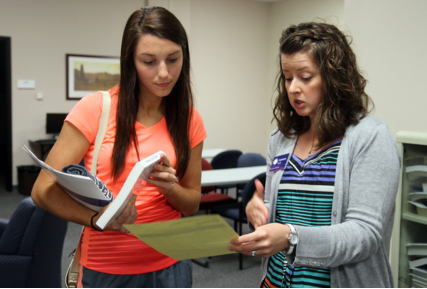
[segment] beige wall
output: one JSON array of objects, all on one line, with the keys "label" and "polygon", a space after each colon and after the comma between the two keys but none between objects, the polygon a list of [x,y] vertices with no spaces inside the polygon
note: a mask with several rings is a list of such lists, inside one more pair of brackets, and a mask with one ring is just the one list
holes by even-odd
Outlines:
[{"label": "beige wall", "polygon": [[[148,4],[162,6],[171,9],[182,22],[189,34],[193,71],[193,83],[195,88],[196,106],[203,116],[208,134],[205,144],[205,148],[241,149],[245,152],[258,152],[265,155],[267,143],[265,137],[256,137],[265,134],[266,126],[263,122],[268,111],[265,101],[267,58],[269,3],[246,0],[151,0]],[[65,100],[65,53],[119,56],[121,37],[126,20],[133,11],[143,6],[144,1],[96,0],[78,0],[68,1],[46,0],[0,0],[0,35],[12,37],[12,92],[13,184],[17,185],[16,166],[33,163],[20,147],[28,144],[28,139],[42,139],[48,137],[45,133],[45,112],[69,112],[76,102]],[[16,83],[21,79],[36,81],[36,90],[18,90]],[[44,96],[43,100],[37,100],[35,95],[41,91]]]},{"label": "beige wall", "polygon": [[[423,0],[287,0],[271,3],[248,0],[150,0],[148,4],[163,6],[174,12],[184,25],[189,35],[192,64],[192,73],[197,108],[202,114],[208,134],[204,148],[238,148],[245,152],[258,152],[265,155],[269,134],[273,128],[270,122],[272,116],[271,105],[274,98],[274,80],[278,70],[277,63],[278,39],[282,30],[288,25],[322,18],[354,36],[354,47],[361,67],[369,80],[368,91],[376,103],[376,110],[374,115],[386,122],[393,134],[400,130],[425,131],[423,109],[427,100],[422,93],[423,69],[427,61],[423,49],[427,41],[427,35],[422,29],[427,21],[423,14],[427,7],[427,2]],[[12,37],[12,91],[13,151],[14,184],[16,184],[16,166],[32,163],[20,148],[31,139],[45,138],[45,112],[67,112],[75,105],[75,101],[65,101],[65,53],[119,56],[122,31],[129,14],[144,4],[144,0],[78,0],[68,1],[46,0],[0,0],[0,35]],[[15,83],[19,79],[31,79],[36,81],[36,90],[18,90]],[[36,100],[36,92],[44,93],[44,100]]]},{"label": "beige wall", "polygon": [[197,107],[203,117],[208,136],[205,142],[205,148],[239,149],[245,152],[256,152],[266,155],[268,139],[265,138],[266,125],[263,121],[268,111],[268,99],[265,93],[265,89],[267,85],[268,36],[269,8],[271,4],[244,0],[198,0],[192,1],[191,12],[191,56],[193,60],[193,71],[195,90],[197,97]]},{"label": "beige wall", "polygon": [[427,26],[427,18],[425,14],[427,10],[427,0],[345,0],[345,23],[354,38],[354,47],[360,66],[369,81],[367,91],[374,101],[376,106],[374,116],[384,121],[395,136],[398,131],[406,131],[427,132],[427,116],[426,112],[427,103],[426,90],[424,86],[427,63],[427,34],[425,30]]},{"label": "beige wall", "polygon": [[[40,139],[45,138],[45,122],[46,112],[68,112],[75,105],[76,101],[66,101],[65,90],[65,53],[96,55],[104,55],[119,56],[121,36],[125,22],[131,13],[137,8],[142,6],[142,1],[97,0],[93,1],[78,0],[68,1],[46,0],[0,0],[0,36],[11,36],[12,72],[12,106],[13,172],[14,176],[13,183],[17,185],[16,166],[33,163],[20,147],[28,144],[28,139]],[[17,83],[19,79],[30,80],[35,80],[36,90],[25,90],[17,89]],[[36,92],[42,92],[44,96],[43,100],[36,100]]]}]

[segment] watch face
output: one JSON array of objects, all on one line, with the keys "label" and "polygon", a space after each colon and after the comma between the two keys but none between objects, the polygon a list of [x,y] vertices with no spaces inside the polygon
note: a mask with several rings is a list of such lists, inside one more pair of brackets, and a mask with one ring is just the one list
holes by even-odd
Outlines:
[{"label": "watch face", "polygon": [[292,245],[296,245],[298,241],[298,236],[294,234],[291,234],[289,238],[289,243]]}]

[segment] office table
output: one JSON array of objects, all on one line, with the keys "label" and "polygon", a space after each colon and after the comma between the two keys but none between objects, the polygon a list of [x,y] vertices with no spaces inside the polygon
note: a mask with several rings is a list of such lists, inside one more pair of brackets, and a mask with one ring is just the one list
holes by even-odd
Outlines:
[{"label": "office table", "polygon": [[218,154],[226,150],[224,149],[218,148],[220,149],[203,149],[202,152],[202,158],[209,159],[213,158],[214,157]]},{"label": "office table", "polygon": [[222,169],[210,170],[202,171],[201,186],[222,185],[246,183],[259,174],[266,172],[266,165],[263,166],[247,167],[227,169]]}]

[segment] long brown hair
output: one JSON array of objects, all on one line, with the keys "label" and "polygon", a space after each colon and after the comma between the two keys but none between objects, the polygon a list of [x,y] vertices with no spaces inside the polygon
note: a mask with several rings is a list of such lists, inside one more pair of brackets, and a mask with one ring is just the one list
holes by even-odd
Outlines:
[{"label": "long brown hair", "polygon": [[113,167],[112,174],[115,179],[124,171],[125,157],[133,144],[139,159],[138,143],[135,126],[139,105],[139,94],[140,90],[138,78],[134,62],[134,51],[140,37],[145,34],[150,34],[157,37],[169,40],[181,46],[183,53],[183,63],[181,73],[177,82],[169,95],[162,100],[167,126],[175,148],[177,163],[177,175],[181,178],[185,173],[188,166],[190,155],[189,128],[190,118],[192,114],[193,100],[190,77],[190,59],[187,35],[180,21],[169,11],[161,7],[144,7],[134,12],[129,18],[124,29],[121,48],[120,77],[120,86],[116,122],[116,133],[112,159]]},{"label": "long brown hair", "polygon": [[[369,113],[369,105],[374,106],[370,97],[365,93],[366,79],[361,75],[356,62],[356,57],[350,46],[351,42],[338,28],[331,24],[311,22],[298,24],[298,26],[292,25],[283,31],[280,40],[280,53],[289,55],[301,51],[306,51],[311,54],[320,70],[322,85],[322,99],[317,109],[314,120],[316,124],[315,131],[319,141],[316,147],[321,147],[333,140],[343,136],[348,126],[356,124]],[[290,104],[285,85],[285,77],[281,71],[278,76],[277,88],[278,94],[273,111],[273,115],[277,122],[279,130],[287,137],[293,138],[302,134],[310,129],[311,125],[310,118],[299,116]]]}]

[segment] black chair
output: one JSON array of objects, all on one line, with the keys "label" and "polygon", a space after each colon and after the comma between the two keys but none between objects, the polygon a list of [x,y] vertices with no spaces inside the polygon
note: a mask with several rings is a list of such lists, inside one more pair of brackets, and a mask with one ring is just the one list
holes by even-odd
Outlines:
[{"label": "black chair", "polygon": [[[251,199],[253,195],[256,190],[255,181],[257,178],[265,187],[266,173],[261,173],[249,181],[245,186],[242,192],[242,199],[240,202],[213,207],[211,211],[220,215],[223,217],[231,219],[234,221],[234,228],[236,232],[240,235],[242,235],[242,223],[248,223],[245,210],[247,204]],[[239,269],[242,270],[242,253],[239,256]],[[239,225],[238,230],[237,229],[237,224]]]},{"label": "black chair", "polygon": [[39,287],[54,287],[58,288],[62,287],[61,276],[61,262],[64,239],[66,234],[68,222],[59,218],[48,212],[36,206],[30,196],[21,201],[10,220],[0,219],[0,270],[1,274],[0,283],[0,287],[30,287],[34,288]]},{"label": "black chair", "polygon": [[[266,158],[260,154],[256,153],[243,153],[238,159],[237,163],[237,167],[244,167],[261,166],[266,165]],[[246,184],[238,184],[237,187],[237,192],[236,196],[237,200],[241,195],[241,192],[244,188]]]},{"label": "black chair", "polygon": [[[215,171],[216,168],[217,169],[225,169],[236,168],[238,159],[242,154],[243,153],[239,150],[227,150],[220,153],[214,157],[211,161],[211,165]],[[215,188],[219,188],[223,194],[228,194],[228,189],[237,186],[237,184],[233,184],[229,185],[219,185]]]}]

